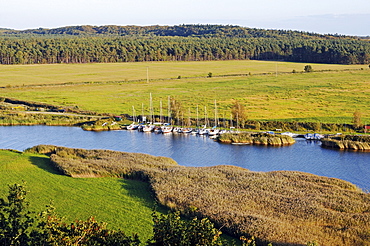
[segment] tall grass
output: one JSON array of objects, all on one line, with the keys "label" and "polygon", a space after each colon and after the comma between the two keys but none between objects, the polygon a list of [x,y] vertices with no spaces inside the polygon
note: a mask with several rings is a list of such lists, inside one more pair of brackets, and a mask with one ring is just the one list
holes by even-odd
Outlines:
[{"label": "tall grass", "polygon": [[315,241],[322,245],[368,245],[370,241],[370,194],[365,193],[351,183],[338,179],[323,177],[306,173],[288,171],[266,172],[253,172],[239,167],[227,166],[203,167],[199,168],[178,166],[167,158],[151,160],[151,157],[140,157],[132,163],[130,154],[111,151],[83,150],[52,146],[36,146],[28,151],[50,154],[54,164],[62,169],[64,173],[75,176],[90,174],[115,176],[119,175],[148,181],[156,197],[160,203],[170,208],[179,210],[185,213],[209,218],[225,231],[235,235],[256,236],[260,242],[271,242],[275,245],[304,245],[310,241]]},{"label": "tall grass", "polygon": [[86,116],[77,116],[58,114],[53,114],[31,113],[27,112],[7,111],[0,111],[0,125],[6,126],[17,125],[58,125],[71,126],[79,124],[86,122],[95,121],[97,118]]},{"label": "tall grass", "polygon": [[300,245],[313,240],[317,241],[321,245],[361,245],[369,243],[368,232],[369,218],[369,195],[361,192],[353,185],[342,181],[303,173],[286,171],[262,173],[254,172],[239,168],[226,166],[219,166],[206,168],[175,168],[157,177],[151,183],[160,202],[170,207],[185,210],[190,209],[199,215],[208,217],[231,233],[251,235],[256,236],[259,240],[272,242],[276,245]]}]

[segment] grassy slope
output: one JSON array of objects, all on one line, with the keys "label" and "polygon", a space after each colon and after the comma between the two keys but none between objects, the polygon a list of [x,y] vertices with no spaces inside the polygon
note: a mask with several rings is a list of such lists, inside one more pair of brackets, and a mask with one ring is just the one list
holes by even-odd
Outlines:
[{"label": "grassy slope", "polygon": [[109,227],[113,229],[121,228],[128,234],[139,232],[140,238],[144,240],[148,239],[152,232],[152,225],[151,216],[153,205],[153,199],[149,190],[148,184],[138,181],[128,180],[124,180],[116,178],[97,178],[93,179],[85,178],[73,178],[58,174],[49,164],[49,158],[43,155],[27,154],[23,154],[0,150],[0,196],[3,197],[8,192],[7,185],[26,181],[28,190],[30,191],[28,197],[32,210],[38,212],[44,210],[46,205],[52,200],[58,214],[66,218],[66,220],[71,222],[76,219],[86,219],[92,215],[99,221],[107,222]]},{"label": "grassy slope", "polygon": [[51,146],[38,146],[31,150],[43,153],[52,152],[51,158],[56,166],[73,176],[95,176],[124,174],[133,177],[139,177],[148,180],[161,204],[184,211],[190,210],[195,211],[198,216],[207,216],[225,230],[240,235],[253,235],[262,240],[272,242],[276,245],[303,245],[310,241],[316,240],[321,245],[368,245],[370,241],[370,195],[363,192],[354,185],[346,181],[299,172],[284,171],[274,172],[252,172],[242,168],[230,166],[220,166],[199,168],[178,166],[167,158],[162,159],[138,158],[139,163],[133,162],[131,154],[114,151],[102,151],[75,149]]},{"label": "grassy slope", "polygon": [[[92,64],[70,64],[19,66],[2,66],[0,73],[0,86],[30,84],[49,84],[69,82],[111,81],[115,83],[61,86],[6,88],[0,90],[1,96],[6,96],[61,105],[77,105],[83,109],[101,112],[122,113],[132,113],[132,105],[136,110],[137,114],[141,114],[142,103],[144,103],[145,113],[148,113],[149,99],[149,93],[152,93],[155,110],[159,115],[159,103],[161,99],[166,113],[168,95],[180,100],[186,110],[185,118],[190,107],[193,118],[198,104],[200,109],[199,113],[203,117],[205,105],[209,116],[213,115],[214,100],[217,99],[219,116],[229,117],[232,100],[237,99],[243,102],[247,107],[249,119],[305,119],[334,123],[351,123],[354,110],[359,109],[363,114],[364,121],[370,121],[370,114],[367,109],[370,102],[370,71],[363,65],[353,65],[349,66],[339,65],[311,64],[315,70],[341,70],[341,72],[336,71],[292,74],[291,70],[302,71],[305,64],[297,63],[251,61],[216,61],[212,62],[170,62],[136,63]],[[214,76],[232,74],[246,74],[250,72],[256,75],[237,77],[222,77],[204,78],[211,71]],[[146,83],[146,67],[149,69],[150,84]],[[162,80],[162,78],[175,78],[181,74],[182,79]],[[277,67],[279,72],[289,72],[286,74],[274,75]],[[142,79],[144,82],[133,82],[137,79]],[[351,71],[343,71],[347,69],[358,69]],[[258,75],[261,73],[269,73],[269,75]]]}]

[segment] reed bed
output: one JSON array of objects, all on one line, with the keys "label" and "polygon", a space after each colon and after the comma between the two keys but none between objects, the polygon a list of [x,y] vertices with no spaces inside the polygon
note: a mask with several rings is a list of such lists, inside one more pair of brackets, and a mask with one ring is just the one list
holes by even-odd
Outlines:
[{"label": "reed bed", "polygon": [[83,130],[88,131],[101,131],[118,130],[122,129],[122,125],[117,123],[113,118],[107,118],[109,119],[105,119],[97,120],[93,122],[86,123],[81,126]]},{"label": "reed bed", "polygon": [[323,148],[324,147],[342,149],[342,150],[346,149],[360,151],[370,151],[370,136],[349,135],[345,135],[347,136],[341,136],[331,137],[325,138],[321,140]]},{"label": "reed bed", "polygon": [[92,117],[86,116],[77,116],[59,114],[33,113],[26,112],[6,111],[0,111],[0,125],[4,126],[23,125],[51,125],[68,126],[72,126],[80,124],[84,122],[94,121],[97,119]]},{"label": "reed bed", "polygon": [[255,236],[261,245],[271,242],[275,245],[304,245],[308,242],[316,241],[320,245],[370,245],[370,194],[364,192],[351,183],[337,179],[318,176],[306,173],[289,171],[263,172],[254,172],[234,166],[194,167],[188,167],[178,166],[172,159],[139,154],[133,154],[102,150],[85,150],[51,146],[37,146],[26,151],[49,154],[53,163],[66,174],[74,177],[85,176],[119,176],[142,179],[150,183],[152,189],[158,201],[167,207],[181,211],[185,214],[196,215],[200,217],[207,217],[228,233],[239,236]]},{"label": "reed bed", "polygon": [[64,147],[60,147],[48,145],[40,145],[27,149],[25,152],[44,154],[50,155],[51,163],[61,172],[65,175],[73,177],[135,177],[139,175],[139,178],[146,179],[143,175],[147,174],[146,170],[159,170],[179,165],[172,159],[165,157],[157,157],[145,154],[121,152],[106,150],[96,150],[74,149]]},{"label": "reed bed", "polygon": [[238,143],[256,145],[260,145],[281,146],[290,145],[295,143],[295,141],[292,137],[284,135],[279,135],[264,133],[253,133],[244,132],[240,133],[228,133],[220,135],[217,139],[219,142],[224,143]]}]

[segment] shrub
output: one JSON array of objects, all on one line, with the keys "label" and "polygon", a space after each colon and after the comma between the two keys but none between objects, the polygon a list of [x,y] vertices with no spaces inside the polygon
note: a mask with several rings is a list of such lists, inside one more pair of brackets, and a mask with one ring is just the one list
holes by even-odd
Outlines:
[{"label": "shrub", "polygon": [[307,72],[312,72],[313,70],[312,66],[311,65],[307,65],[304,67],[304,71]]},{"label": "shrub", "polygon": [[215,228],[213,223],[206,218],[202,219],[194,218],[191,220],[182,220],[179,212],[174,212],[167,215],[161,215],[153,214],[153,223],[154,221],[153,231],[154,235],[149,245],[159,245],[168,246],[172,245],[176,246],[195,245],[210,245],[208,246],[217,245],[224,245],[220,238],[221,232]]}]

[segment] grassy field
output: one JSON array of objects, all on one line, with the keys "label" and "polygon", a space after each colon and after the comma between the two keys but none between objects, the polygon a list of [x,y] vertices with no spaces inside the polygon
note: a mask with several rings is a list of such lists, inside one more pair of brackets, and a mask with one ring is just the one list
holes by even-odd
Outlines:
[{"label": "grassy field", "polygon": [[67,221],[71,222],[77,219],[85,220],[93,215],[99,222],[107,222],[109,228],[114,229],[122,228],[128,235],[137,232],[144,241],[149,238],[152,233],[152,222],[151,215],[154,204],[154,201],[147,183],[131,180],[125,180],[117,178],[97,178],[93,179],[85,178],[72,178],[60,174],[49,165],[49,158],[42,155],[19,153],[2,150],[0,152],[0,196],[3,197],[8,193],[7,185],[26,181],[29,192],[28,199],[30,202],[31,210],[38,212],[45,210],[45,205],[47,205],[52,201],[59,215],[65,217]]},{"label": "grassy field", "polygon": [[[71,64],[54,64],[32,65],[0,65],[0,86],[46,85],[47,84],[72,83],[97,82],[102,82],[142,80],[146,81],[148,75],[151,80],[165,79],[181,77],[206,77],[210,71],[215,76],[222,75],[274,73],[291,72],[295,70],[298,72],[302,72],[306,63],[298,63],[263,61],[253,61],[245,60],[243,61],[216,61],[182,62],[145,62],[125,63]],[[357,69],[366,68],[366,65],[346,65],[324,64],[311,64],[315,70],[336,70]]]},{"label": "grassy field", "polygon": [[[370,113],[367,108],[370,103],[370,69],[364,65],[341,65],[311,64],[315,72],[309,73],[301,73],[306,64],[298,63],[255,61],[213,61],[211,62],[164,62],[142,63],[84,64],[70,64],[7,66],[0,66],[0,86],[5,87],[0,89],[0,95],[10,97],[65,106],[78,106],[82,109],[100,112],[107,112],[116,114],[125,113],[132,114],[132,106],[139,116],[142,112],[142,105],[144,114],[149,114],[149,94],[152,93],[155,113],[159,114],[160,100],[163,104],[163,113],[167,114],[167,101],[169,96],[175,98],[180,101],[184,109],[184,117],[188,117],[189,108],[192,117],[196,117],[196,109],[198,105],[200,118],[206,113],[211,118],[214,114],[214,100],[217,100],[219,117],[230,118],[230,106],[234,100],[239,100],[247,107],[249,119],[268,120],[305,120],[332,123],[351,123],[355,109],[361,111],[364,123],[370,122]],[[212,78],[206,78],[209,72],[213,74]],[[147,70],[150,80],[147,84]],[[291,73],[294,69],[298,73]],[[176,78],[181,75],[181,79]]]}]

